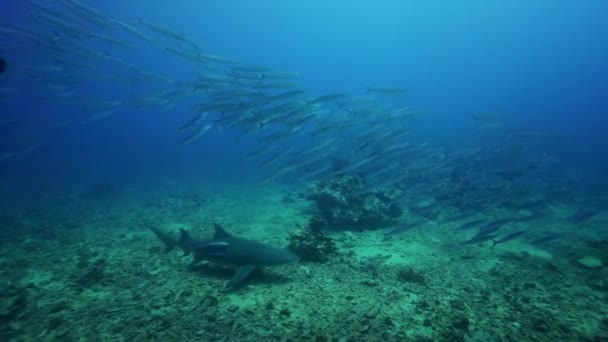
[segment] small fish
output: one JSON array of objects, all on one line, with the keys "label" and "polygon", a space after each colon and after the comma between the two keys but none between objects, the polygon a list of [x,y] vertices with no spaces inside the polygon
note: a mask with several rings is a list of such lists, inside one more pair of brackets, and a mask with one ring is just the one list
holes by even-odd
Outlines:
[{"label": "small fish", "polygon": [[556,240],[562,237],[562,234],[554,232],[545,232],[545,235],[530,241],[529,243],[536,246],[541,245],[547,244]]},{"label": "small fish", "polygon": [[163,50],[171,52],[174,54],[187,60],[197,63],[202,63],[201,59],[197,53],[194,53],[177,48],[174,48],[169,46],[165,46]]},{"label": "small fish", "polygon": [[466,245],[470,244],[481,243],[490,240],[492,240],[497,237],[496,235],[488,234],[477,234],[470,239],[466,241],[462,242],[462,245]]},{"label": "small fish", "polygon": [[122,65],[128,68],[132,71],[136,73],[139,73],[140,71],[138,67],[120,58],[107,54],[103,57],[105,58]]},{"label": "small fish", "polygon": [[121,27],[127,31],[135,35],[144,40],[151,41],[154,39],[141,31],[136,28],[121,21],[116,19],[110,19],[109,21]]},{"label": "small fish", "polygon": [[7,153],[0,153],[0,162],[5,160],[9,158],[14,155],[14,153],[10,153],[11,152]]},{"label": "small fish", "polygon": [[521,131],[519,132],[514,132],[510,133],[507,139],[514,140],[519,139],[523,140],[528,139],[543,139],[556,138],[559,136],[543,132],[535,131]]},{"label": "small fish", "polygon": [[583,222],[594,216],[599,213],[599,210],[595,207],[584,207],[580,208],[567,219],[570,222],[576,224]]},{"label": "small fish", "polygon": [[73,11],[78,12],[83,15],[82,17],[88,18],[90,22],[102,27],[106,28],[110,25],[108,17],[97,10],[78,1],[74,0],[62,0],[61,2],[65,5],[73,10]]},{"label": "small fish", "polygon": [[293,82],[277,81],[273,81],[275,82],[262,82],[259,86],[260,89],[287,89],[298,88],[299,85]]},{"label": "small fish", "polygon": [[267,71],[261,73],[263,78],[266,79],[292,79],[297,78],[300,76],[298,72],[271,72]]},{"label": "small fish", "polygon": [[85,38],[87,35],[78,27],[69,22],[63,20],[58,18],[44,15],[40,14],[40,15],[35,16],[35,19],[40,20],[50,26],[53,31],[60,31],[73,37],[78,38]]},{"label": "small fish", "polygon": [[210,61],[222,64],[238,64],[238,62],[234,60],[223,57],[222,56],[212,55],[198,54],[198,57],[203,60]]},{"label": "small fish", "polygon": [[538,220],[538,219],[542,218],[540,214],[533,213],[533,214],[516,219],[517,222],[522,222]]},{"label": "small fish", "polygon": [[49,46],[48,42],[43,39],[44,38],[39,37],[39,34],[34,33],[21,29],[12,28],[8,27],[0,27],[0,33],[12,36],[18,36],[16,37],[26,38],[36,42],[43,46]]},{"label": "small fish", "polygon": [[25,156],[45,146],[45,143],[36,143],[15,154],[16,159],[17,158],[20,158]]},{"label": "small fish", "polygon": [[126,43],[111,37],[99,34],[92,32],[88,33],[89,37],[98,39],[114,45],[119,47],[128,48],[136,48],[136,46],[128,43]]},{"label": "small fish", "polygon": [[470,221],[463,224],[453,230],[455,232],[461,232],[466,230],[471,229],[480,224],[486,221],[484,220],[473,220],[475,221]]},{"label": "small fish", "polygon": [[103,14],[97,10],[78,1],[74,0],[63,0],[64,3],[68,4],[81,11],[81,12],[93,17],[96,17],[101,20],[108,20],[108,18]]},{"label": "small fish", "polygon": [[149,29],[167,37],[172,38],[179,41],[185,42],[192,46],[197,52],[199,49],[197,45],[191,37],[183,33],[172,31],[168,29],[147,22],[140,18],[138,18],[137,23]]},{"label": "small fish", "polygon": [[493,232],[499,229],[504,225],[511,222],[515,221],[517,219],[512,218],[508,218],[506,219],[502,219],[493,221],[488,223],[479,229],[479,234],[487,234],[491,232]]},{"label": "small fish", "polygon": [[275,147],[272,145],[266,145],[268,146],[263,146],[260,148],[249,153],[245,158],[245,160],[250,160],[255,158],[271,150],[271,149]]},{"label": "small fish", "polygon": [[55,10],[44,6],[41,4],[35,1],[31,0],[27,0],[27,2],[35,7],[39,10],[46,13],[55,18],[61,19],[62,20],[66,22],[73,22],[73,19],[69,17],[64,15],[58,11]]},{"label": "small fish", "polygon": [[430,110],[422,110],[410,111],[406,109],[404,110],[398,110],[394,112],[389,114],[386,119],[388,121],[392,121],[398,119],[405,118],[409,118],[413,117],[418,116],[421,114],[427,113]]},{"label": "small fish", "polygon": [[423,220],[418,220],[420,221],[416,221],[401,225],[394,227],[384,234],[383,239],[383,240],[387,240],[391,238],[396,235],[401,234],[419,226],[425,223],[425,221]]},{"label": "small fish", "polygon": [[146,27],[151,30],[168,37],[172,38],[176,40],[180,40],[184,39],[185,35],[182,33],[172,31],[155,25],[147,22],[142,19],[143,18],[137,18],[137,23]]},{"label": "small fish", "polygon": [[58,122],[53,125],[52,127],[54,128],[58,128],[67,126],[73,124],[73,121],[71,120],[65,120]]},{"label": "small fish", "polygon": [[499,130],[504,129],[505,125],[503,122],[488,122],[490,123],[486,123],[476,126],[477,129],[481,131],[486,130]]},{"label": "small fish", "polygon": [[264,160],[260,163],[262,166],[266,166],[271,164],[277,160],[291,153],[291,152],[294,148],[295,147],[291,146],[289,148],[279,152],[275,154]]},{"label": "small fish", "polygon": [[179,131],[182,131],[187,129],[193,126],[205,118],[208,112],[205,112],[201,114],[198,114],[190,120],[178,128]]},{"label": "small fish", "polygon": [[527,232],[526,230],[519,230],[504,236],[497,240],[495,239],[491,240],[493,241],[493,243],[492,247],[494,247],[498,244],[507,242],[515,239],[521,236]]},{"label": "small fish", "polygon": [[476,114],[472,114],[472,118],[476,121],[481,122],[498,122],[502,121],[504,117],[503,114],[499,113],[480,113]]},{"label": "small fish", "polygon": [[112,110],[105,110],[107,111],[102,111],[95,114],[81,121],[81,124],[85,125],[100,120],[100,119],[108,117],[114,113],[114,111]]},{"label": "small fish", "polygon": [[242,72],[268,72],[271,70],[267,67],[258,65],[239,65],[232,67],[233,71]]},{"label": "small fish", "polygon": [[406,92],[404,89],[396,88],[383,88],[369,87],[368,89],[368,93],[373,93],[385,95],[400,95],[405,93]]},{"label": "small fish", "polygon": [[209,130],[210,130],[213,124],[214,123],[210,123],[208,124],[203,126],[184,139],[182,140],[182,144],[184,144],[188,143],[197,139]]},{"label": "small fish", "polygon": [[271,97],[270,100],[283,100],[290,99],[301,96],[305,93],[305,91],[299,90],[291,90],[293,91],[289,91],[278,94]]},{"label": "small fish", "polygon": [[321,96],[315,98],[307,101],[310,104],[323,103],[336,100],[341,99],[349,95],[343,94],[339,93],[341,94],[333,94]]},{"label": "small fish", "polygon": [[440,223],[440,224],[444,224],[456,221],[459,221],[463,219],[468,218],[474,214],[470,212],[464,212],[466,213],[462,213],[452,216],[446,218],[441,220]]}]

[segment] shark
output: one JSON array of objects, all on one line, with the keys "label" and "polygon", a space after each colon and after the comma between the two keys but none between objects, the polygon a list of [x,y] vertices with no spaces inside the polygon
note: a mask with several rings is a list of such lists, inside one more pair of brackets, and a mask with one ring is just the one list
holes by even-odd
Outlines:
[{"label": "shark", "polygon": [[236,268],[231,280],[226,284],[226,288],[233,289],[241,285],[255,269],[296,262],[300,260],[298,256],[284,249],[271,246],[257,241],[234,236],[226,231],[221,225],[214,223],[214,235],[208,239],[193,238],[188,231],[181,229],[179,237],[154,227],[150,228],[165,246],[165,254],[177,247],[181,249],[185,255],[194,255],[194,263],[204,260],[221,265]]}]

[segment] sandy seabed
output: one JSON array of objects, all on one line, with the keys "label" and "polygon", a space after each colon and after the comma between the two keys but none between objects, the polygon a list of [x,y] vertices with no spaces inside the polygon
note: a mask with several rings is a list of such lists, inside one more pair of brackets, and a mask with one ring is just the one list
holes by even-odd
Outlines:
[{"label": "sandy seabed", "polygon": [[[232,234],[286,247],[289,235],[303,228],[314,213],[314,204],[299,197],[296,190],[277,186],[222,185],[203,183],[180,187],[173,182],[156,187],[126,187],[107,193],[84,196],[77,194],[48,195],[41,204],[22,210],[4,210],[0,214],[2,228],[0,255],[0,340],[7,341],[604,341],[608,340],[608,284],[600,271],[576,266],[570,253],[561,249],[570,241],[560,241],[540,248],[518,239],[492,248],[487,245],[461,245],[468,233],[454,233],[452,225],[440,225],[433,221],[384,241],[382,230],[355,232],[329,232],[340,250],[328,262],[291,264],[256,272],[239,291],[226,291],[223,287],[233,271],[209,263],[191,265],[192,257],[185,257],[177,250],[164,254],[162,243],[148,230],[151,224],[172,232],[184,227],[200,238],[212,234],[212,222],[219,222]],[[554,223],[518,223],[518,229],[526,229],[525,225],[552,225],[547,229],[569,229]]]}]

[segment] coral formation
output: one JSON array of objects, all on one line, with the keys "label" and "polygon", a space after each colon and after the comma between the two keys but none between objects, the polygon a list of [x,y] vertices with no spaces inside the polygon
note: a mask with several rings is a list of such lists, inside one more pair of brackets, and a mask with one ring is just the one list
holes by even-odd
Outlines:
[{"label": "coral formation", "polygon": [[328,261],[332,254],[335,254],[337,250],[336,246],[332,238],[322,232],[327,226],[327,222],[322,218],[316,216],[311,218],[306,228],[298,232],[291,234],[289,238],[289,244],[288,249],[293,253],[299,256],[301,261],[320,262],[324,262]]},{"label": "coral formation", "polygon": [[341,175],[325,180],[317,181],[309,186],[306,198],[315,202],[322,216],[327,222],[329,227],[333,229],[360,230],[380,228],[395,222],[403,213],[401,209],[392,203],[392,199],[396,196],[395,191],[390,189],[384,190],[367,191],[363,182],[358,176]]}]

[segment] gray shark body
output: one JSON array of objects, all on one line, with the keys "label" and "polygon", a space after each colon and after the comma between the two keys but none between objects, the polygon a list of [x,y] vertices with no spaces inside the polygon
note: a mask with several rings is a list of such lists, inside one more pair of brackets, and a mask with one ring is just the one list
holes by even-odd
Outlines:
[{"label": "gray shark body", "polygon": [[187,231],[181,229],[179,239],[176,238],[169,234],[154,228],[152,230],[166,246],[166,253],[176,247],[182,248],[184,255],[194,254],[194,262],[204,260],[223,265],[236,268],[233,278],[228,282],[227,287],[232,288],[236,287],[252,273],[256,268],[260,268],[288,263],[296,262],[300,259],[295,255],[286,250],[267,245],[256,241],[235,237],[228,233],[219,224],[215,224],[215,233],[211,239],[200,239],[192,237]]}]

